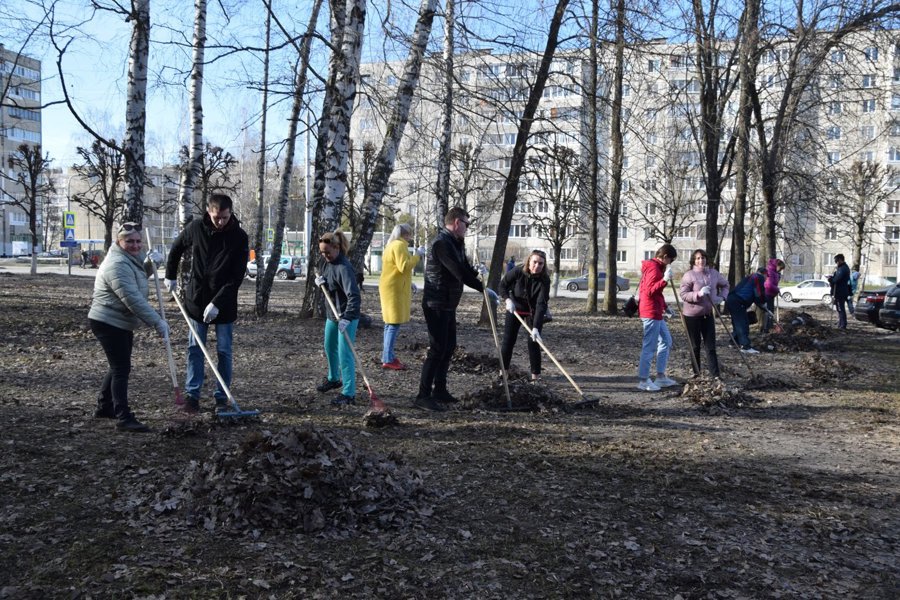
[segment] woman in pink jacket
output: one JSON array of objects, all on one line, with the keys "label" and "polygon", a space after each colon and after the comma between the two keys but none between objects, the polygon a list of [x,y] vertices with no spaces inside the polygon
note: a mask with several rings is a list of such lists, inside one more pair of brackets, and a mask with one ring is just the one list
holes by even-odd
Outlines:
[{"label": "woman in pink jacket", "polygon": [[[663,294],[667,281],[671,280],[672,274],[670,266],[677,256],[677,250],[670,244],[664,244],[657,251],[653,259],[643,261],[641,267],[642,274],[639,286],[639,314],[643,328],[642,346],[638,369],[640,381],[637,387],[644,391],[658,391],[663,387],[677,385],[676,381],[668,377],[665,373],[669,354],[672,344],[672,338],[664,317],[666,303]],[[654,355],[656,356],[657,377],[654,383],[650,378],[650,370]]]},{"label": "woman in pink jacket", "polygon": [[785,263],[780,259],[770,258],[767,263],[766,270],[767,277],[764,286],[766,301],[766,305],[768,309],[768,313],[765,317],[762,333],[767,333],[773,324],[771,314],[774,314],[775,308],[775,299],[780,293],[779,283],[783,272],[785,268]]},{"label": "woman in pink jacket", "polygon": [[716,270],[708,267],[707,253],[700,248],[692,252],[690,261],[691,269],[683,276],[680,286],[680,296],[683,302],[683,312],[695,360],[692,364],[695,375],[699,375],[701,337],[706,349],[708,371],[712,377],[719,377],[720,373],[715,346],[715,318],[713,306],[723,302],[729,293],[728,281]]}]

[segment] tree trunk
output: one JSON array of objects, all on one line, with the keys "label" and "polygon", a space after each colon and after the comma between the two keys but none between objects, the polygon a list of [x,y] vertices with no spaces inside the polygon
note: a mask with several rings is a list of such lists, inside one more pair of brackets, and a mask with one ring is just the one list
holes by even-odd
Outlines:
[{"label": "tree trunk", "polygon": [[195,14],[192,63],[189,94],[191,108],[190,141],[188,151],[188,162],[181,174],[179,198],[179,222],[183,228],[193,219],[193,192],[202,168],[203,138],[203,119],[202,96],[206,32],[207,5],[206,0],[194,0]]},{"label": "tree trunk", "polygon": [[605,314],[617,314],[616,284],[617,280],[617,246],[621,196],[621,188],[624,152],[622,130],[622,111],[625,33],[625,0],[616,0],[616,16],[615,59],[611,124],[612,167],[610,181],[607,262],[603,305]]},{"label": "tree trunk", "polygon": [[125,159],[125,220],[141,223],[143,215],[143,192],[145,180],[145,142],[147,79],[149,55],[150,25],[150,0],[133,0],[130,18],[132,25],[132,32],[129,51],[125,137],[123,141],[123,152]]},{"label": "tree trunk", "polygon": [[443,226],[444,218],[449,209],[449,187],[451,155],[454,77],[454,43],[455,21],[455,0],[446,0],[444,12],[445,19],[445,36],[443,52],[444,62],[444,96],[442,100],[442,127],[437,166],[436,204],[434,218],[438,232]]},{"label": "tree trunk", "polygon": [[360,212],[359,222],[353,233],[353,249],[350,259],[356,271],[361,273],[365,256],[370,245],[375,225],[390,176],[393,172],[397,153],[408,118],[414,93],[418,84],[422,62],[432,27],[437,0],[422,0],[408,56],[395,98],[393,111],[388,121],[385,138],[375,162],[369,182],[367,194]]},{"label": "tree trunk", "polygon": [[[599,263],[599,227],[600,223],[598,191],[599,187],[598,109],[597,76],[599,65],[599,0],[591,0],[591,22],[588,70],[586,81],[587,90],[585,95],[586,103],[583,113],[587,117],[586,154],[586,171],[588,175],[588,184],[587,189],[582,188],[589,215],[590,230],[589,235],[588,290],[586,311],[590,314],[598,311],[598,292],[597,287]],[[559,257],[557,251],[555,263],[557,279],[559,274]]]}]

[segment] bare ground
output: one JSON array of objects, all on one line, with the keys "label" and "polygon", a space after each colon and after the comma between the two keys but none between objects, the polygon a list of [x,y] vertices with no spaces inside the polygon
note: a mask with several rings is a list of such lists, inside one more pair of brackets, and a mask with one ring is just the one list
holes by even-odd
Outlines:
[{"label": "bare ground", "polygon": [[[90,416],[106,360],[86,326],[92,280],[50,275],[31,277],[0,273],[0,498],[0,598],[287,598],[607,598],[895,598],[900,596],[898,481],[900,338],[854,321],[846,332],[831,328],[827,311],[809,310],[821,326],[759,340],[774,350],[749,358],[753,379],[719,330],[725,385],[700,381],[652,395],[634,390],[640,328],[638,319],[581,315],[583,301],[557,299],[544,340],[596,406],[574,407],[581,398],[547,360],[542,396],[514,380],[514,404],[537,406],[538,412],[505,411],[497,384],[491,331],[476,326],[479,296],[467,294],[459,314],[461,347],[451,373],[451,390],[464,399],[460,408],[436,415],[410,407],[428,340],[418,308],[398,341],[398,356],[413,367],[404,373],[381,371],[377,291],[367,290],[363,307],[375,316],[375,326],[359,334],[358,347],[378,396],[387,402],[400,424],[380,429],[364,426],[367,394],[360,377],[357,406],[337,409],[313,389],[325,372],[320,321],[298,319],[300,285],[278,282],[268,318],[252,317],[252,281],[242,288],[242,316],[236,337],[234,394],[243,407],[262,410],[259,421],[225,425],[213,421],[207,396],[202,416],[191,420],[175,410],[162,343],[146,329],[137,335],[131,389],[132,408],[155,431],[144,435],[116,433],[111,422]],[[682,328],[672,322],[676,343],[670,374],[685,382],[690,371]],[[168,304],[175,340],[185,340],[187,328]],[[183,378],[183,344],[177,344],[178,378]],[[527,372],[524,341],[514,359]]]}]

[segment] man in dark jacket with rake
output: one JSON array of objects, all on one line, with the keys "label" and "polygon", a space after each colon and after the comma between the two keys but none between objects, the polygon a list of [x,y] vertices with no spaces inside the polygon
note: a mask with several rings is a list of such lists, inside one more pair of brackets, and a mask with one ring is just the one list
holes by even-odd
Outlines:
[{"label": "man in dark jacket with rake", "polygon": [[[206,344],[209,324],[216,325],[217,368],[227,387],[231,386],[233,325],[237,317],[238,290],[243,281],[248,257],[248,237],[232,212],[233,208],[231,197],[223,194],[215,194],[210,197],[207,209],[202,218],[193,220],[175,240],[170,251],[166,266],[165,282],[169,292],[175,292],[179,266],[184,252],[191,251],[191,261],[184,300],[185,306],[200,339],[196,339],[189,332],[187,369],[185,389],[185,408],[194,413],[199,410],[199,403],[205,375],[203,354],[199,344]],[[227,395],[218,382],[214,395],[217,411],[227,407]]]}]

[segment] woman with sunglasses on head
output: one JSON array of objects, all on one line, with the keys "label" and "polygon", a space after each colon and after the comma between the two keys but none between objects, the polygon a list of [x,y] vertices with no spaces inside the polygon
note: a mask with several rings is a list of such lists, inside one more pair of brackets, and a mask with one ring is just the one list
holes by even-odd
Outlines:
[{"label": "woman with sunglasses on head", "polygon": [[338,230],[332,233],[326,233],[318,240],[319,252],[324,261],[324,265],[315,281],[317,287],[325,286],[324,292],[328,294],[338,314],[337,319],[330,307],[326,307],[327,317],[324,333],[324,346],[328,364],[328,375],[317,387],[318,391],[323,393],[340,387],[341,391],[330,403],[334,405],[355,404],[356,385],[354,356],[343,334],[347,334],[351,343],[355,340],[360,315],[361,299],[355,271],[346,255],[349,245],[348,241],[342,231]]},{"label": "woman with sunglasses on head", "polygon": [[540,250],[533,250],[523,265],[515,266],[504,275],[499,285],[499,296],[505,300],[506,314],[501,352],[505,369],[509,369],[511,357],[521,325],[518,315],[528,324],[530,337],[527,341],[532,381],[540,380],[541,374],[541,348],[537,342],[541,340],[541,331],[548,309],[550,278],[546,263],[546,253]]},{"label": "woman with sunglasses on head", "polygon": [[680,296],[683,301],[683,312],[695,359],[692,363],[695,376],[699,374],[701,337],[706,349],[708,371],[712,377],[719,377],[720,373],[715,346],[715,323],[714,306],[724,301],[729,291],[728,282],[718,271],[708,266],[707,253],[702,249],[695,249],[692,254],[690,260],[691,269],[683,276],[679,289]]},{"label": "woman with sunglasses on head", "polygon": [[130,410],[128,398],[128,386],[133,345],[133,331],[143,322],[155,328],[159,335],[165,338],[168,334],[168,326],[148,301],[150,265],[143,254],[141,224],[124,223],[118,231],[116,243],[112,245],[96,276],[91,306],[88,317],[92,332],[101,344],[108,360],[109,368],[104,378],[99,392],[95,417],[116,419],[119,431],[144,432],[150,429],[138,421]]}]

